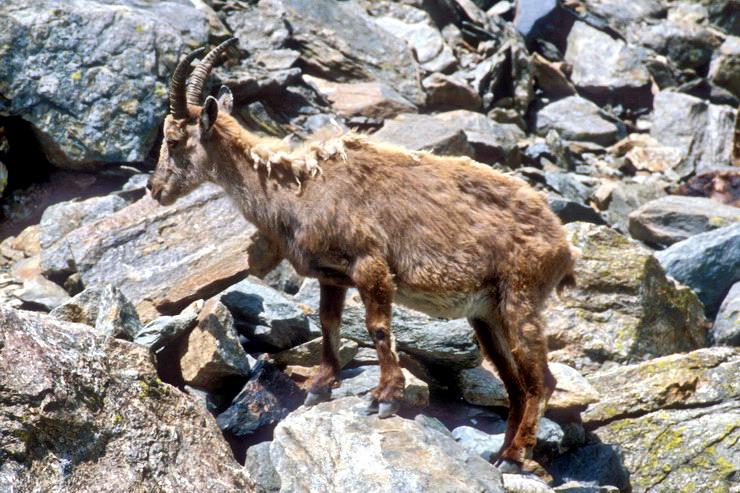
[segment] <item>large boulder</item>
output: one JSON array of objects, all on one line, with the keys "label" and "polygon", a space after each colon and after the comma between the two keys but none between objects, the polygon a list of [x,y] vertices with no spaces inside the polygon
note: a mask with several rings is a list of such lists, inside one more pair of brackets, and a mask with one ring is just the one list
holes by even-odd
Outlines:
[{"label": "large boulder", "polygon": [[19,116],[31,123],[45,153],[54,164],[66,167],[87,167],[102,162],[141,161],[147,156],[166,111],[166,97],[169,78],[180,56],[191,47],[204,44],[209,36],[206,16],[188,2],[159,2],[159,6],[140,7],[146,3],[121,0],[114,2],[40,0],[35,2],[5,2],[0,11],[0,115]]},{"label": "large boulder", "polygon": [[[147,196],[129,206],[99,220],[85,225],[67,234],[62,241],[71,255],[63,264],[72,266],[80,275],[85,287],[108,283],[114,278],[118,288],[135,306],[143,322],[147,323],[161,314],[175,315],[194,300],[213,296],[234,282],[254,273],[263,275],[279,262],[269,245],[241,215],[222,191],[211,185],[204,185],[172,206],[163,207]],[[53,275],[56,271],[44,271],[48,275]]]},{"label": "large boulder", "polygon": [[691,197],[672,195],[651,201],[629,214],[629,231],[633,238],[652,244],[665,245],[670,245],[688,238],[694,235],[709,231],[740,222],[740,208],[722,204],[710,199],[699,197]]},{"label": "large boulder", "polygon": [[165,488],[180,491],[210,491],[219,492],[254,491],[255,487],[248,475],[235,461],[214,420],[204,409],[175,388],[158,380],[148,348],[99,334],[84,325],[59,321],[47,316],[0,308],[0,427],[0,491],[112,492],[129,491],[156,491]]},{"label": "large boulder", "polygon": [[314,85],[323,95],[327,97],[337,115],[342,118],[363,117],[382,119],[392,118],[401,113],[413,113],[417,108],[395,90],[382,82],[357,82],[337,83],[314,77],[304,75],[304,80]]},{"label": "large boulder", "polygon": [[457,125],[429,115],[407,114],[402,114],[394,118],[386,121],[382,129],[373,135],[379,140],[399,145],[413,151],[428,151],[440,155],[458,156],[463,155],[473,156],[474,151],[467,139],[464,131]]},{"label": "large boulder", "polygon": [[695,171],[698,175],[730,164],[733,150],[734,132],[738,110],[725,105],[714,105],[691,95],[669,91],[661,91],[655,98],[650,134],[662,144],[680,150],[682,161],[677,171],[683,176],[690,174]]},{"label": "large boulder", "polygon": [[270,449],[271,462],[281,479],[281,491],[366,491],[383,492],[468,491],[503,492],[501,475],[497,469],[474,453],[465,449],[447,434],[424,426],[419,422],[396,417],[381,420],[374,416],[367,416],[362,413],[368,403],[360,398],[350,397],[306,408],[300,408],[277,426]]},{"label": "large boulder", "polygon": [[[423,104],[424,96],[418,76],[416,63],[410,50],[401,40],[376,24],[357,2],[335,2],[331,0],[265,0],[249,6],[238,5],[225,20],[236,36],[243,40],[243,47],[251,53],[294,45],[300,50],[300,60],[305,72],[334,82],[379,81],[391,86],[416,106]],[[265,36],[254,36],[255,32],[265,33]]]},{"label": "large boulder", "polygon": [[619,127],[604,114],[597,105],[579,96],[571,96],[549,104],[537,113],[536,131],[538,135],[544,136],[551,130],[556,130],[561,137],[566,140],[591,142],[605,146],[612,144],[617,140],[620,131]]},{"label": "large boulder", "polygon": [[729,226],[693,236],[683,241],[674,244],[662,251],[656,253],[657,258],[667,273],[680,282],[687,285],[693,289],[706,307],[706,312],[711,318],[715,315],[726,294],[734,283],[740,280],[740,222]]},{"label": "large boulder", "polygon": [[584,374],[593,372],[606,364],[621,364],[638,362],[644,359],[705,347],[707,342],[707,326],[701,302],[689,288],[677,284],[667,278],[659,262],[647,249],[606,227],[585,223],[571,223],[565,226],[574,245],[581,250],[582,256],[576,264],[577,288],[559,299],[550,299],[544,314],[546,323],[551,360],[573,366]]}]

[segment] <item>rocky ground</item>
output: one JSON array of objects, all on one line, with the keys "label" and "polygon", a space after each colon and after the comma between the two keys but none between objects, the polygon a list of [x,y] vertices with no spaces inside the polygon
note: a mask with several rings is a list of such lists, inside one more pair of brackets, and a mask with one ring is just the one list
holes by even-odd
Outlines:
[{"label": "rocky ground", "polygon": [[[649,492],[740,491],[740,123],[740,10],[736,0],[520,0],[516,2],[488,0],[97,0],[10,0],[0,8],[0,491],[61,491],[324,491]],[[331,402],[304,409],[302,387],[318,360],[318,284],[298,276],[216,188],[207,185],[167,208],[148,198],[143,185],[156,160],[169,78],[183,52],[233,36],[240,38],[239,47],[215,73],[213,90],[226,83],[233,90],[241,124],[257,133],[300,140],[333,120],[412,149],[469,157],[520,176],[545,193],[583,255],[577,267],[578,287],[546,307],[551,367],[559,382],[540,428],[535,455],[553,478],[550,485],[532,476],[502,475],[488,461],[502,445],[508,397],[493,369],[482,357],[466,322],[435,319],[398,307],[393,322],[407,382],[402,415],[382,421],[360,413],[379,373],[357,296],[350,295],[342,327],[343,382]]]}]

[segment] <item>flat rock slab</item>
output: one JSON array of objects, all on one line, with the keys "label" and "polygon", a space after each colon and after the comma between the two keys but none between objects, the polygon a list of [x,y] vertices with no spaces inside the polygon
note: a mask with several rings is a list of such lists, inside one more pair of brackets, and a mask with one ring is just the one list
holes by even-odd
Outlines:
[{"label": "flat rock slab", "polygon": [[281,480],[281,491],[300,492],[324,491],[328,492],[355,491],[391,492],[472,491],[503,493],[501,474],[495,467],[461,446],[448,435],[422,425],[418,422],[396,417],[381,420],[376,416],[365,416],[363,411],[368,403],[359,398],[349,397],[307,408],[300,408],[277,426],[270,449],[272,462]]},{"label": "flat rock slab", "polygon": [[178,313],[194,300],[212,296],[251,273],[265,274],[278,262],[267,241],[257,234],[255,228],[245,220],[221,190],[211,185],[204,185],[172,206],[162,207],[148,196],[113,214],[72,231],[65,238],[72,256],[70,260],[80,274],[85,286],[104,284],[115,278],[118,288],[135,306],[143,322],[147,323],[161,314],[170,315]]},{"label": "flat rock slab", "polygon": [[206,410],[175,388],[159,381],[148,348],[99,334],[86,325],[60,321],[45,315],[0,308],[0,410],[0,441],[3,445],[0,467],[0,491],[58,491],[62,493],[90,493],[104,491],[157,491],[165,488],[174,491],[202,491],[230,493],[257,489],[243,468],[237,464],[213,419]]},{"label": "flat rock slab", "polygon": [[89,167],[101,162],[143,161],[149,152],[166,112],[166,98],[169,78],[182,52],[190,46],[204,45],[208,38],[208,25],[204,13],[186,3],[158,2],[148,8],[138,8],[145,2],[121,2],[125,5],[112,5],[91,1],[62,2],[51,0],[40,0],[35,2],[5,3],[0,9],[0,83],[0,114],[19,116],[32,124],[45,154],[57,165],[74,168]]},{"label": "flat rock slab", "polygon": [[582,255],[576,264],[577,287],[559,299],[553,298],[548,302],[544,315],[551,360],[569,365],[586,375],[601,368],[605,363],[630,364],[649,358],[691,350],[707,346],[707,325],[702,304],[691,290],[668,279],[659,262],[648,249],[606,227],[585,223],[571,223],[565,226],[574,245],[581,250]]},{"label": "flat rock slab", "polygon": [[537,134],[543,136],[554,128],[564,140],[591,142],[605,146],[612,144],[617,140],[619,129],[617,125],[605,117],[599,107],[592,102],[578,96],[571,96],[549,104],[537,113]]},{"label": "flat rock slab", "polygon": [[430,115],[402,114],[386,122],[382,129],[373,135],[379,140],[402,146],[409,150],[416,151],[426,151],[441,155],[459,156],[463,155],[472,156],[474,152],[462,129],[455,125]]}]

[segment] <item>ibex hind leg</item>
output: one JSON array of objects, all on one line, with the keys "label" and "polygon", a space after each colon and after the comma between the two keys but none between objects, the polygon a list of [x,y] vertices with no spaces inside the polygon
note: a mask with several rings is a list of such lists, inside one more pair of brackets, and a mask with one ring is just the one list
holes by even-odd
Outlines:
[{"label": "ibex hind leg", "polygon": [[320,318],[322,333],[322,358],[318,371],[314,376],[309,384],[309,391],[305,401],[305,405],[314,405],[320,402],[328,401],[331,397],[332,388],[339,382],[341,374],[341,367],[338,354],[339,338],[339,328],[347,289],[330,285],[320,284]]}]

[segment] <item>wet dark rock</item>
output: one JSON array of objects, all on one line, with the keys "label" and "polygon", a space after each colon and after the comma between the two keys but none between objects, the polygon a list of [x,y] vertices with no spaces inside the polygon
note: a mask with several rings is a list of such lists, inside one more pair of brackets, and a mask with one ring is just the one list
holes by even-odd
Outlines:
[{"label": "wet dark rock", "polygon": [[252,370],[248,381],[229,407],[217,417],[217,423],[221,429],[237,436],[243,436],[252,434],[261,427],[279,422],[303,403],[304,395],[292,380],[274,365],[264,360],[259,360]]},{"label": "wet dark rock", "polygon": [[694,290],[704,304],[708,316],[713,318],[727,293],[734,283],[740,280],[740,264],[737,260],[740,256],[740,223],[693,236],[683,241],[674,244],[656,255],[667,274]]},{"label": "wet dark rock", "polygon": [[96,331],[109,336],[128,340],[132,340],[141,329],[141,323],[134,307],[118,288],[112,285],[104,285],[87,288],[65,303],[60,305],[50,312],[50,315],[60,320],[85,324],[94,327]]},{"label": "wet dark rock", "polygon": [[143,161],[150,149],[166,111],[166,96],[170,75],[182,51],[205,43],[208,37],[206,15],[188,4],[127,2],[125,7],[94,2],[61,3],[49,0],[21,5],[8,5],[2,8],[0,46],[7,46],[0,56],[0,114],[22,117],[33,125],[40,144],[50,161],[59,166],[76,168],[93,166],[102,162]]},{"label": "wet dark rock", "polygon": [[250,277],[221,292],[218,297],[229,309],[235,319],[237,330],[251,340],[262,344],[272,352],[287,349],[312,339],[310,323],[307,314],[299,308],[296,303],[286,295],[276,290],[254,277]]},{"label": "wet dark rock", "polygon": [[740,282],[736,282],[729,291],[718,311],[712,331],[712,335],[715,345],[740,346]]},{"label": "wet dark rock", "polygon": [[543,136],[553,129],[557,131],[563,139],[569,140],[593,142],[602,145],[610,145],[616,141],[620,132],[619,127],[609,119],[605,117],[599,107],[595,104],[578,96],[572,96],[549,104],[537,113],[537,134]]},{"label": "wet dark rock", "polygon": [[740,208],[724,205],[710,199],[695,197],[688,197],[672,195],[649,202],[630,214],[629,219],[629,231],[633,238],[656,245],[669,245],[686,239],[694,235],[727,226],[740,221]]},{"label": "wet dark rock", "polygon": [[385,126],[374,135],[380,140],[400,145],[410,150],[429,151],[436,154],[457,156],[464,155],[472,156],[474,152],[463,131],[458,127],[441,119],[428,115],[402,114],[393,119],[386,121]]},{"label": "wet dark rock", "polygon": [[549,206],[558,216],[563,224],[574,222],[587,222],[602,225],[607,222],[590,206],[552,194],[548,196]]}]

